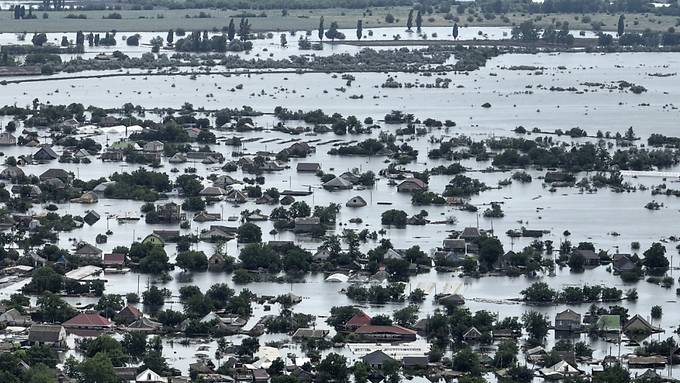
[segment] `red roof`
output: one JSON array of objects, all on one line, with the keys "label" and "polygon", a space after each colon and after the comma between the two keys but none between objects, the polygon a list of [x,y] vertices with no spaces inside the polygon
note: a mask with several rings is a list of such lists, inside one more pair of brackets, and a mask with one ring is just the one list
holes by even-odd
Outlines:
[{"label": "red roof", "polygon": [[360,312],[356,314],[345,323],[345,326],[362,326],[370,324],[372,318],[363,312]]},{"label": "red roof", "polygon": [[355,331],[355,333],[360,334],[370,334],[385,333],[405,335],[415,335],[416,333],[415,331],[396,325],[386,325],[382,326],[374,325],[367,325],[359,327]]},{"label": "red roof", "polygon": [[118,313],[120,314],[124,312],[128,312],[133,316],[137,318],[142,317],[143,315],[140,310],[133,305],[131,304],[129,304]]},{"label": "red roof", "polygon": [[80,328],[93,328],[110,327],[112,326],[112,322],[97,313],[81,313],[61,324],[65,327]]}]

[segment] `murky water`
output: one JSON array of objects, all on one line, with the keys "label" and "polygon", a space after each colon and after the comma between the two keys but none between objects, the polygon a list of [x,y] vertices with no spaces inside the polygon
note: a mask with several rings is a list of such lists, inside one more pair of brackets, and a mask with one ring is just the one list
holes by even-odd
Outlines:
[{"label": "murky water", "polygon": [[[196,77],[143,76],[3,85],[0,104],[29,104],[35,98],[55,104],[76,102],[104,107],[118,107],[127,102],[151,107],[179,107],[185,102],[209,109],[247,105],[268,113],[279,105],[292,109],[314,110],[379,119],[395,108],[422,118],[450,119],[457,122],[457,127],[430,132],[435,137],[465,134],[478,140],[491,136],[512,136],[515,126],[548,130],[580,127],[593,134],[598,130],[623,133],[630,125],[644,140],[652,131],[677,137],[678,112],[673,103],[680,99],[680,87],[675,77],[653,77],[648,74],[680,72],[680,54],[637,53],[604,55],[579,53],[573,54],[505,55],[489,61],[484,69],[467,74],[446,74],[453,81],[450,88],[381,89],[388,73],[355,74],[356,80],[343,92],[334,91],[346,82],[329,74],[225,76],[215,75]],[[485,229],[493,228],[509,251],[529,245],[529,239],[510,240],[505,231],[522,227],[551,230],[544,238],[559,244],[564,230],[571,231],[571,242],[590,241],[609,252],[630,252],[630,242],[639,241],[643,250],[653,242],[677,234],[680,204],[676,197],[651,196],[649,191],[617,194],[604,189],[592,194],[580,194],[577,189],[560,189],[552,194],[535,178],[544,172],[530,171],[535,181],[529,185],[516,183],[472,197],[471,203],[479,205],[502,200],[505,218],[492,220],[448,207],[425,207],[433,221],[455,215],[457,225],[410,226],[404,229],[384,228],[396,248],[418,245],[427,250],[439,246],[449,230],[478,225]],[[504,316],[520,316],[528,306],[497,302],[515,297],[534,280],[523,277],[487,277],[480,279],[461,279],[451,274],[432,272],[411,278],[410,287],[425,286],[432,292],[449,284],[461,283],[470,310],[486,309]],[[341,203],[360,194],[370,205],[359,209],[342,208],[336,232],[346,227],[381,230],[379,213],[392,207],[414,214],[422,209],[411,205],[409,195],[400,194],[383,179],[373,189],[330,192],[318,189],[304,200],[311,205]],[[667,331],[661,338],[669,337],[679,321],[675,291],[644,282],[626,286],[603,266],[578,274],[558,269],[556,277],[543,279],[554,288],[587,283],[638,289],[640,296],[638,303],[625,303],[631,314],[649,315],[651,305],[664,305],[664,317],[657,323]],[[245,286],[257,294],[274,295],[289,291],[306,297],[294,310],[323,316],[328,315],[329,305],[352,304],[339,290],[347,285],[323,282],[323,275],[310,275],[305,283],[293,284],[256,283]],[[385,166],[380,158],[330,156],[327,152],[331,146],[318,146],[316,155],[303,161],[321,162],[324,171],[338,174],[355,168],[377,172]],[[94,158],[92,165],[52,164],[29,166],[24,171],[38,175],[50,167],[64,167],[85,180],[136,169],[137,165],[102,163]],[[95,205],[61,204],[59,213],[82,214],[93,207],[97,212],[137,215],[141,202],[102,199]],[[167,225],[119,224],[112,220],[108,224],[114,234],[102,248],[106,252],[118,245],[125,245]],[[321,184],[317,176],[295,173],[296,160],[290,161],[291,169],[266,175],[266,185],[286,189],[301,189]],[[402,137],[420,152],[418,161],[407,168],[420,171],[446,162],[427,159],[427,151],[435,146],[426,138]],[[645,86],[649,91],[639,95],[617,91],[585,89],[584,82],[615,82],[621,80]],[[60,246],[70,247],[69,237],[94,243],[94,236],[108,229],[104,218],[91,227],[60,234]],[[137,292],[137,274],[107,275],[107,293]],[[175,366],[185,371],[198,344],[187,347],[175,345],[164,350]],[[238,208],[224,202],[208,207],[209,212],[223,212],[225,217],[238,216],[241,209],[259,209],[268,214],[273,207],[249,202]],[[192,283],[204,290],[216,282],[232,283],[229,274],[195,273]],[[287,145],[276,142],[247,142],[245,150],[252,153],[259,150],[278,151]],[[391,74],[397,81],[430,84],[437,76],[428,77],[412,74]],[[172,165],[165,162],[162,171],[195,166],[202,177],[221,170],[197,164]],[[510,173],[472,173],[489,186],[509,177]],[[292,232],[270,236],[271,222],[261,224],[264,240],[294,239]],[[266,131],[238,134],[246,138],[255,137],[291,139],[282,133]],[[431,176],[429,189],[441,193],[450,176]],[[659,177],[625,178],[628,182],[650,186],[663,182]],[[367,306],[370,314],[390,313],[401,305]],[[595,341],[595,358],[608,354],[610,344]],[[544,67],[540,72],[503,69],[517,64]],[[654,198],[665,205],[660,211],[648,211],[642,206]],[[2,148],[6,156],[33,152],[33,148]],[[564,309],[565,305],[533,308],[551,316]],[[491,164],[464,160],[464,166],[480,171]],[[257,123],[268,128],[276,122],[272,116],[257,117]],[[431,297],[421,306],[421,317],[435,309]],[[549,91],[550,86],[579,88],[583,93]],[[234,147],[216,145],[212,147],[230,158]],[[305,238],[298,238],[304,248],[315,249],[319,243]],[[669,254],[674,254],[673,266],[679,265],[674,243],[667,243]],[[175,292],[183,285],[175,279],[164,286]],[[95,137],[99,142],[114,141],[121,136],[112,135]],[[227,245],[230,256],[239,254],[234,240]],[[211,255],[213,245],[202,243],[197,247]],[[332,133],[315,137],[324,141],[336,138]],[[191,232],[211,225],[192,223]],[[364,221],[360,226],[347,221],[358,216]],[[169,244],[166,249],[173,260],[176,249]],[[148,276],[140,277],[140,289],[144,290]],[[584,314],[589,305],[571,307]],[[95,300],[69,299],[72,303],[87,303]],[[393,131],[399,126],[387,125],[382,130]],[[360,141],[368,135],[345,137]],[[327,327],[320,316],[317,327]],[[228,91],[243,83],[243,90]],[[480,107],[486,101],[493,106],[487,109]],[[363,95],[363,99],[350,99],[350,95]],[[240,172],[230,174],[236,178],[246,176]],[[381,206],[377,202],[391,202],[393,206]],[[279,337],[267,335],[260,342]],[[217,136],[233,135],[219,131]],[[674,279],[679,270],[671,270]],[[633,351],[624,347],[622,354]]]}]

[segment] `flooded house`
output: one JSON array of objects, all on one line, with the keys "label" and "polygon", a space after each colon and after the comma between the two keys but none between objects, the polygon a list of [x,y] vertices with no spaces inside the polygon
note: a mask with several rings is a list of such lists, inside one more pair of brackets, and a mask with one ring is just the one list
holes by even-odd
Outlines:
[{"label": "flooded house", "polygon": [[570,309],[567,309],[563,311],[556,314],[555,318],[554,329],[557,331],[573,332],[581,330],[581,315]]},{"label": "flooded house", "polygon": [[321,170],[321,166],[319,163],[313,162],[301,162],[297,163],[296,168],[297,172],[304,173],[316,173]]},{"label": "flooded house", "polygon": [[39,345],[57,348],[64,348],[66,345],[66,333],[65,329],[62,325],[40,324],[33,324],[29,329],[28,341],[30,345]]},{"label": "flooded house", "polygon": [[357,336],[359,340],[367,342],[410,342],[416,340],[416,332],[401,326],[395,325],[372,325],[368,324],[357,328],[353,333]]},{"label": "flooded house", "polygon": [[411,193],[427,191],[428,187],[426,183],[421,180],[417,178],[407,178],[397,185],[397,191],[404,193]]}]

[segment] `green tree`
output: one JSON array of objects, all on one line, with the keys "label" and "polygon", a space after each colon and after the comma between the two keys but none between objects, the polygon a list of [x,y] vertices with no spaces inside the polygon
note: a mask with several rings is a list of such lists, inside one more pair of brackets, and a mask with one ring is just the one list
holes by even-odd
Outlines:
[{"label": "green tree", "polygon": [[631,381],[630,376],[630,372],[625,368],[620,365],[614,365],[597,374],[593,376],[592,381],[594,383],[609,383],[613,382],[620,383],[628,383]]},{"label": "green tree", "polygon": [[655,269],[660,272],[667,270],[669,266],[669,262],[665,255],[667,249],[661,243],[655,242],[652,246],[643,253],[644,257],[643,262],[644,266],[649,269]]},{"label": "green tree", "polygon": [[417,32],[419,33],[421,32],[422,22],[422,14],[420,9],[418,9],[415,20]]},{"label": "green tree", "polygon": [[324,36],[324,18],[322,15],[320,18],[318,30],[318,37],[320,41],[322,41]]},{"label": "green tree", "polygon": [[412,30],[413,22],[413,9],[410,9],[408,14],[406,26],[407,26],[407,31],[411,31]]},{"label": "green tree", "polygon": [[134,358],[140,358],[143,356],[146,349],[146,334],[139,332],[126,332],[121,343],[121,344],[126,354]]},{"label": "green tree", "polygon": [[618,37],[620,37],[624,34],[625,22],[624,23],[625,18],[623,14],[618,18],[617,33]]},{"label": "green tree", "polygon": [[486,236],[479,239],[479,261],[485,264],[490,270],[499,258],[503,255],[504,251],[503,246],[499,239],[495,237],[490,237]]},{"label": "green tree", "polygon": [[79,364],[77,369],[78,373],[78,381],[81,383],[118,383],[120,380],[116,374],[111,361],[105,353],[98,353],[92,357],[85,360]]},{"label": "green tree", "polygon": [[418,306],[414,305],[410,305],[394,312],[393,316],[396,323],[401,326],[410,327],[414,325],[418,319]]},{"label": "green tree", "polygon": [[246,222],[237,229],[238,241],[240,243],[252,243],[261,242],[262,232],[260,227],[250,222]]},{"label": "green tree", "polygon": [[176,265],[184,270],[193,271],[205,271],[208,266],[208,261],[207,257],[203,251],[185,251],[178,254],[176,258]]},{"label": "green tree", "polygon": [[231,18],[228,27],[227,32],[227,36],[229,41],[233,41],[236,35],[235,23],[234,22],[233,18]]},{"label": "green tree", "polygon": [[42,320],[51,323],[61,323],[76,316],[76,311],[66,302],[59,296],[51,293],[47,293],[37,299],[37,304]]},{"label": "green tree", "polygon": [[318,376],[316,377],[323,382],[348,382],[348,377],[349,371],[347,365],[347,361],[345,357],[336,353],[330,353],[321,361],[317,367]]},{"label": "green tree", "polygon": [[363,35],[363,24],[362,20],[358,20],[357,23],[356,32],[357,40],[361,40],[361,39]]},{"label": "green tree", "polygon": [[550,325],[548,319],[542,314],[538,312],[532,311],[523,314],[522,318],[524,327],[531,338],[538,341],[542,343],[543,340],[547,334]]},{"label": "green tree", "polygon": [[452,31],[452,35],[455,41],[456,40],[457,40],[459,33],[459,28],[457,23],[454,23]]},{"label": "green tree", "polygon": [[481,366],[478,354],[469,347],[465,345],[454,357],[452,363],[453,369],[457,371],[466,372],[473,376],[477,376],[481,375]]}]

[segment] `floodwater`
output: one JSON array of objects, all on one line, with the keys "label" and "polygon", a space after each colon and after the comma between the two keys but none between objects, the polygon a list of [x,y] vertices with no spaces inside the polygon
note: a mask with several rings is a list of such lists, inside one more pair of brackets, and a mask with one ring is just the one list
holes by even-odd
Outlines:
[{"label": "floodwater", "polygon": [[[77,102],[103,107],[119,107],[127,101],[147,107],[179,107],[185,102],[208,109],[248,105],[259,111],[270,112],[278,105],[291,109],[314,110],[379,119],[396,108],[419,118],[451,119],[458,124],[455,128],[433,129],[427,137],[398,136],[419,151],[418,161],[405,167],[419,171],[448,162],[427,159],[427,151],[435,147],[428,136],[440,137],[466,135],[478,140],[494,136],[514,136],[513,129],[520,124],[530,130],[535,127],[547,131],[580,127],[592,135],[598,130],[624,133],[631,126],[644,141],[653,132],[677,137],[678,110],[673,103],[680,99],[680,88],[675,76],[657,77],[649,74],[673,74],[680,71],[680,55],[667,53],[633,53],[609,54],[563,53],[530,55],[504,55],[489,61],[485,67],[469,74],[453,73],[438,76],[452,79],[450,88],[413,88],[387,89],[379,87],[390,75],[398,81],[423,84],[433,83],[437,75],[359,73],[351,86],[333,74],[308,74],[206,75],[191,79],[185,76],[143,76],[12,84],[1,87],[0,104],[29,105],[34,98],[56,104]],[[401,209],[412,215],[425,208],[433,221],[455,216],[457,225],[408,226],[404,229],[383,227],[397,249],[418,245],[427,251],[438,246],[450,231],[475,226],[496,232],[507,250],[527,247],[530,239],[512,239],[503,233],[522,227],[551,230],[543,239],[551,239],[558,247],[564,230],[571,231],[570,242],[592,241],[598,249],[628,253],[632,241],[639,241],[643,250],[653,242],[678,234],[679,203],[677,197],[651,196],[650,190],[618,194],[605,189],[589,194],[570,188],[550,192],[537,178],[544,172],[529,170],[535,180],[530,184],[517,183],[473,196],[470,202],[481,207],[493,201],[503,202],[504,218],[492,220],[450,207],[412,207],[409,195],[400,194],[382,178],[373,189],[330,192],[320,189],[317,176],[295,173],[296,160],[291,160],[289,170],[265,174],[267,187],[275,186],[281,190],[314,188],[314,194],[297,199],[312,205],[326,205],[333,202],[343,205],[335,232],[346,228],[380,230],[380,212],[392,208]],[[411,278],[409,288],[421,287],[432,293],[420,310],[421,318],[434,310],[432,294],[448,285],[459,285],[471,311],[484,309],[504,316],[519,316],[532,308],[553,317],[567,306],[529,307],[507,301],[538,279],[501,277],[467,278],[434,271]],[[666,289],[643,281],[627,286],[604,266],[577,274],[558,269],[555,277],[538,277],[556,289],[571,285],[598,284],[624,289],[637,288],[640,298],[636,303],[621,302],[631,313],[648,317],[652,305],[664,306],[664,318],[654,323],[667,330],[660,338],[672,336],[679,319],[674,288]],[[255,283],[244,286],[259,295],[276,295],[290,291],[305,298],[294,310],[318,315],[316,327],[328,327],[324,322],[331,305],[352,304],[340,291],[346,284],[325,283],[322,274],[310,275],[304,284]],[[377,172],[385,166],[382,158],[330,156],[330,145],[318,145],[316,154],[302,161],[321,163],[324,171],[337,174],[354,169]],[[57,164],[36,165],[24,168],[26,173],[39,175],[48,168],[59,166],[76,173],[81,179],[92,179],[138,168],[137,164],[105,163],[93,158],[91,165]],[[290,136],[278,132],[264,131],[236,134],[245,138],[279,139],[272,142],[247,142],[242,150],[251,153],[261,150],[276,152],[290,144],[278,143],[293,138],[363,140],[370,135],[338,137],[331,133],[314,137]],[[168,226],[137,223],[119,224],[112,220],[107,225],[114,233],[101,248],[106,252]],[[97,205],[61,204],[58,212],[82,215],[87,208],[103,213],[138,215],[141,202],[101,199]],[[153,276],[131,274],[107,276],[106,292],[122,294],[143,290]],[[91,226],[60,235],[60,246],[69,248],[73,238],[94,243],[96,234],[107,231],[106,218]],[[183,346],[175,344],[164,349],[172,364],[185,372],[199,343]],[[469,174],[494,187],[512,173],[480,173],[491,163],[468,160],[461,163],[472,170]],[[586,88],[584,82],[613,83],[622,80],[645,86],[647,92],[639,94]],[[274,207],[249,202],[238,207],[222,201],[207,208],[211,212],[223,212],[223,217],[236,216],[244,208],[270,212]],[[312,251],[320,242],[286,233],[270,236],[271,222],[261,225],[264,241],[295,239]],[[204,290],[218,281],[232,284],[230,274],[194,273],[192,283]],[[222,172],[219,167],[188,163],[175,166],[164,161],[162,171],[177,167],[180,173],[169,173],[173,179],[188,167],[196,167],[199,176]],[[617,345],[596,341],[591,343],[597,358],[618,353]],[[660,177],[625,177],[630,184],[651,186],[664,182]],[[442,192],[450,176],[430,176],[429,190]],[[404,304],[365,306],[369,314],[390,313]],[[360,209],[344,208],[344,202],[359,194],[370,204]],[[35,149],[14,147],[2,149],[6,156],[30,153]],[[277,121],[269,114],[255,119],[259,126],[270,127]],[[679,265],[674,242],[665,243],[675,268]],[[643,206],[654,198],[665,206],[657,211],[649,211]],[[544,68],[527,72],[507,69],[520,64]],[[165,285],[176,295],[182,284],[176,278]],[[235,147],[214,145],[229,160]],[[113,134],[93,137],[103,144],[122,136]],[[555,92],[548,88],[572,86],[583,92]],[[210,255],[214,246],[202,242],[196,247]],[[234,240],[226,248],[231,256],[239,254]],[[191,233],[211,225],[192,222]],[[575,305],[571,308],[585,314],[589,305]],[[383,125],[382,130],[393,132],[400,125]],[[71,303],[91,303],[92,299],[76,298]],[[348,223],[352,217],[361,217],[362,225]],[[175,248],[170,244],[165,248],[174,260]],[[266,334],[259,342],[282,338]],[[16,286],[0,291],[3,296],[15,291]],[[238,179],[248,176],[238,171],[230,174]],[[557,141],[572,142],[570,138],[552,136]],[[216,132],[219,137],[231,137],[234,133]],[[677,189],[676,180],[668,179],[669,187]],[[631,353],[632,348],[622,347],[621,354]],[[680,272],[672,269],[669,273],[676,278]],[[362,95],[364,99],[350,99],[351,95]],[[43,212],[43,206],[34,206],[34,211]],[[377,245],[369,241],[364,250]],[[177,302],[165,306],[179,309]],[[256,306],[256,317],[264,311]],[[298,347],[286,351],[301,353]],[[390,201],[391,207],[377,204]],[[492,108],[480,107],[488,101]],[[289,126],[305,125],[290,121]],[[555,341],[550,333],[549,345]],[[242,91],[234,88],[243,83]]]}]

